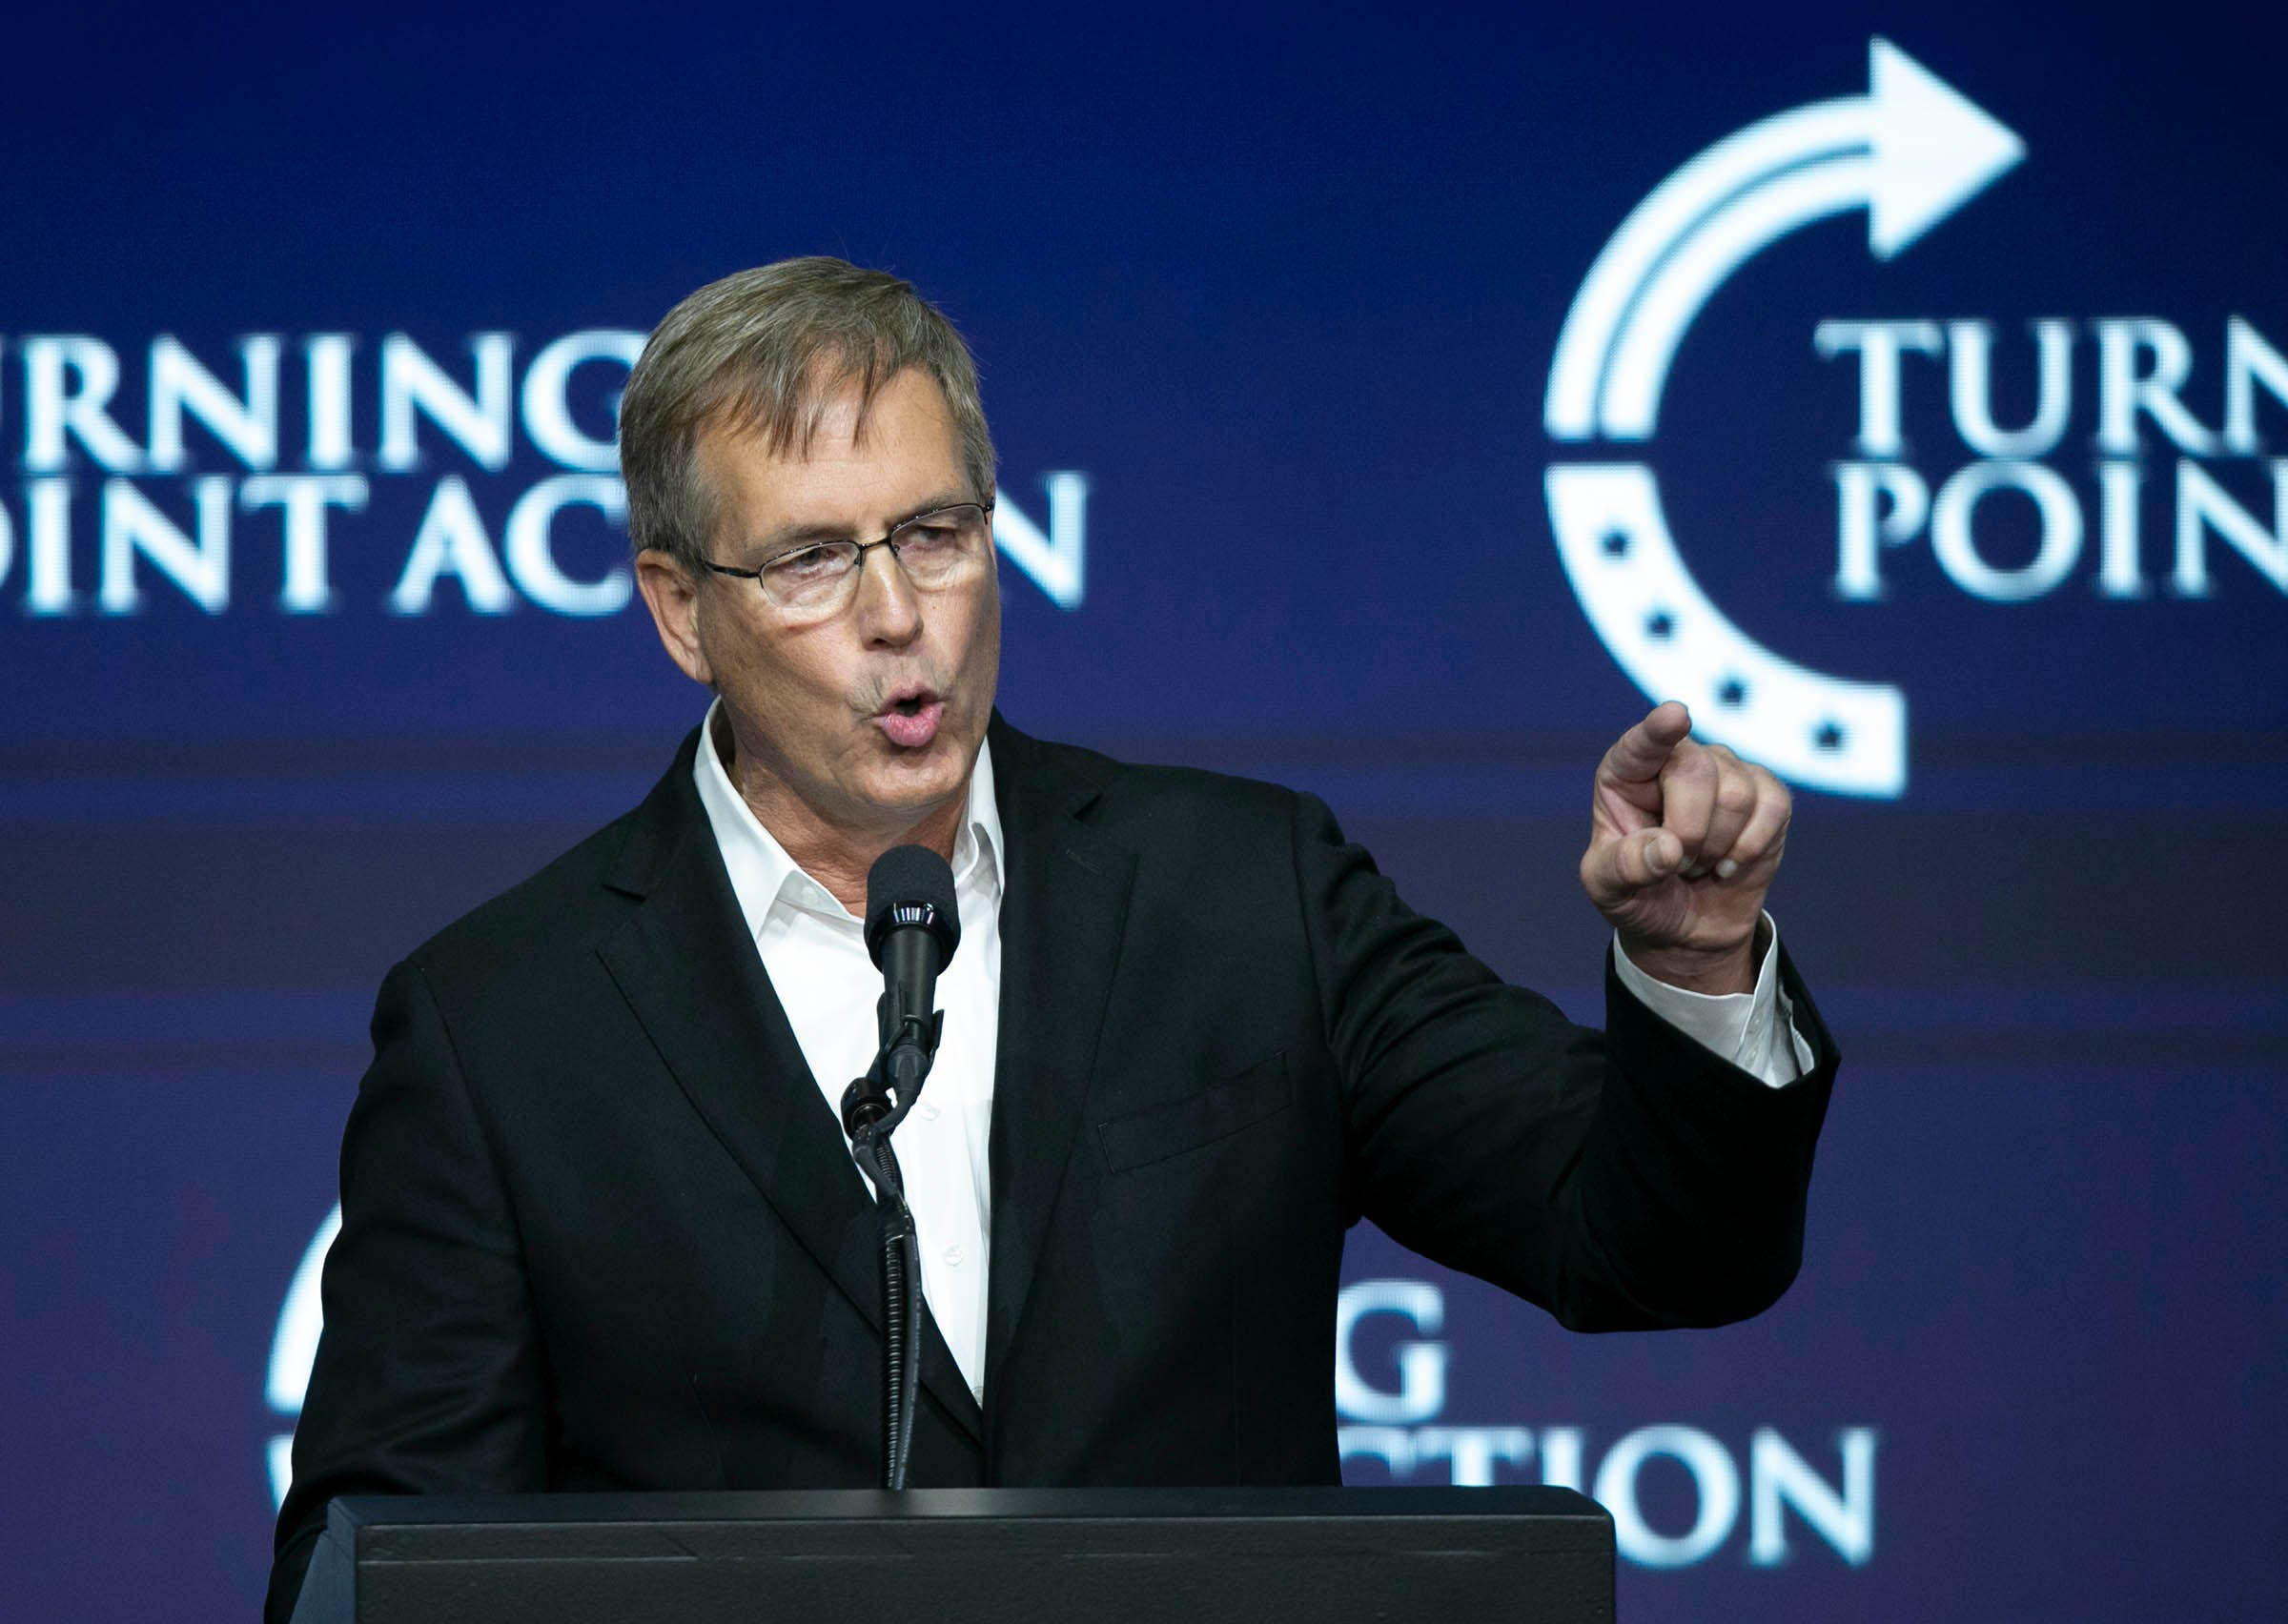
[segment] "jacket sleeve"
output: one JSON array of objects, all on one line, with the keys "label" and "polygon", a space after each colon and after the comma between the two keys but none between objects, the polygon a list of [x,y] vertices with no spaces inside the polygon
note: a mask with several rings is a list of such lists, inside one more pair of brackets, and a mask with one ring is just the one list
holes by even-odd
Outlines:
[{"label": "jacket sleeve", "polygon": [[1541,1304],[1570,1329],[1589,1330],[1722,1324],[1760,1312],[1783,1292],[1799,1267],[1812,1152],[1840,1057],[1783,950],[1781,975],[1817,1063],[1800,1081],[1773,1089],[1651,1015],[1606,964],[1606,1032],[1576,1026],[1542,996],[1504,985],[1444,927],[1411,911],[1318,801],[1297,797],[1294,851],[1328,1043],[1342,1091],[1352,1207],[1409,1248]]},{"label": "jacket sleeve", "polygon": [[438,1005],[419,966],[408,961],[384,979],[372,1022],[375,1059],[361,1082],[344,1134],[341,1167],[342,1225],[325,1262],[322,1283],[324,1325],[294,1445],[294,1481],[281,1511],[265,1614],[267,1624],[287,1624],[331,1499],[349,1494],[520,1492],[545,1487],[544,1424],[539,1355],[515,1220]]}]

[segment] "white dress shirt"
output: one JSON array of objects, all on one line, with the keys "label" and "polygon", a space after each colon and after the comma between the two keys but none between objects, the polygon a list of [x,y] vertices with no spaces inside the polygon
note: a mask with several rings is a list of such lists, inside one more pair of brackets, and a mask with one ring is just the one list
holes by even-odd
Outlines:
[{"label": "white dress shirt", "polygon": [[[924,1295],[939,1330],[974,1395],[982,1400],[991,1201],[988,1152],[997,1034],[1004,843],[988,749],[981,744],[952,857],[961,938],[936,991],[945,1018],[942,1043],[916,1106],[897,1129],[894,1144],[916,1228]],[[864,944],[863,923],[786,854],[732,784],[717,748],[702,747],[694,766],[697,785],[747,927],[831,1118],[839,1125],[841,1097],[849,1081],[865,1073],[878,1046],[875,1005],[884,983]],[[715,742],[720,700],[709,711],[702,746]]]},{"label": "white dress shirt", "polygon": [[[989,1162],[1001,964],[998,921],[1007,849],[997,809],[989,748],[981,743],[952,856],[961,935],[959,947],[937,986],[945,1018],[942,1044],[916,1107],[898,1128],[895,1145],[917,1233],[924,1293],[933,1319],[973,1393],[982,1401],[991,1197]],[[863,944],[863,923],[788,856],[734,787],[721,757],[719,700],[709,708],[693,775],[745,921],[832,1120],[839,1124],[841,1093],[871,1062],[877,1044],[875,1005],[883,983]],[[1776,981],[1777,931],[1765,915],[1770,934],[1753,992],[1720,996],[1695,994],[1652,979],[1614,944],[1618,975],[1650,1010],[1711,1051],[1776,1087],[1810,1070],[1814,1058]]]}]

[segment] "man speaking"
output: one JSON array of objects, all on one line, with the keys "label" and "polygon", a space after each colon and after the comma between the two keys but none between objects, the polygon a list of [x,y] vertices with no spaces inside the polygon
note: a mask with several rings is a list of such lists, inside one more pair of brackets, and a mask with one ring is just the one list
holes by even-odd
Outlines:
[{"label": "man speaking", "polygon": [[[330,1498],[348,1493],[870,1487],[882,1471],[877,1220],[840,1127],[837,1102],[875,1051],[878,976],[862,937],[867,874],[886,849],[919,843],[951,863],[961,943],[937,988],[945,1033],[923,1102],[898,1131],[927,1302],[909,1479],[917,1486],[1337,1483],[1332,1333],[1344,1231],[1363,1216],[1423,1255],[1516,1291],[1580,1330],[1722,1324],[1770,1305],[1798,1268],[1809,1163],[1838,1057],[1762,909],[1784,846],[1789,800],[1769,773],[1691,741],[1683,706],[1665,703],[1624,733],[1595,770],[1583,884],[1615,928],[1603,1034],[1499,980],[1441,926],[1411,912],[1317,800],[1267,784],[1127,763],[1024,736],[994,712],[1001,619],[991,524],[995,462],[970,356],[949,323],[899,279],[808,258],[732,275],[684,299],[653,333],[622,401],[622,453],[640,587],[669,657],[716,699],[644,804],[418,949],[385,978],[342,1154],[342,1228],[324,1267],[324,1329],[298,1427],[267,1614],[284,1624]],[[1486,852],[1489,886],[1521,857]]]}]

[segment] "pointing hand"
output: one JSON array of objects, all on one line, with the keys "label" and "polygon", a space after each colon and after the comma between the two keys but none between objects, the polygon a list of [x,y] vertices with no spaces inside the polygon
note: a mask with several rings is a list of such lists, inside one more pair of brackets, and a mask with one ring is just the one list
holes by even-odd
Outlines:
[{"label": "pointing hand", "polygon": [[1767,893],[1781,861],[1791,806],[1789,793],[1774,775],[1725,749],[1690,740],[1690,718],[1683,703],[1667,700],[1634,725],[1607,751],[1594,777],[1591,839],[1580,864],[1581,881],[1594,904],[1612,923],[1630,960],[1654,978],[1702,993],[1746,992],[1753,987],[1757,929]]}]

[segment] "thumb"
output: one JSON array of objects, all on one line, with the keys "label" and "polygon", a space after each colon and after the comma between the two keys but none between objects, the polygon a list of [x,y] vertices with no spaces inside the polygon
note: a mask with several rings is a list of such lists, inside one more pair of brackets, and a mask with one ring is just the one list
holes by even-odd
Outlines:
[{"label": "thumb", "polygon": [[1673,875],[1684,858],[1680,840],[1665,828],[1654,827],[1592,844],[1582,863],[1582,880],[1591,898],[1602,905],[1621,900],[1635,892],[1659,883]]}]

